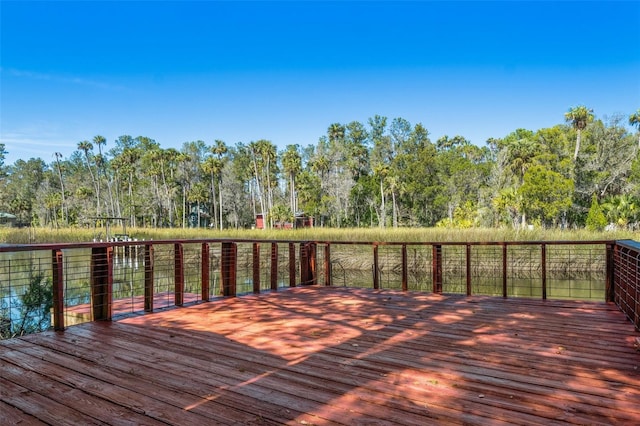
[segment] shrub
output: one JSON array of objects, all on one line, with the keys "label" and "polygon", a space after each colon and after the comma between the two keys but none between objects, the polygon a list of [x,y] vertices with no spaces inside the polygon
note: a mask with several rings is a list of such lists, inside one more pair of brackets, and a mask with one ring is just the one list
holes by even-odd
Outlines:
[{"label": "shrub", "polygon": [[595,193],[592,198],[592,202],[586,221],[586,229],[593,231],[602,231],[605,227],[607,225],[607,221],[601,206],[599,204]]}]

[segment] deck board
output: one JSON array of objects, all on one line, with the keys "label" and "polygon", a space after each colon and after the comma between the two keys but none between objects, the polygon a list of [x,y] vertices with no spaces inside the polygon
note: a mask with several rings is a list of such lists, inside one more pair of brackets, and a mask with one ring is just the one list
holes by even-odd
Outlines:
[{"label": "deck board", "polygon": [[413,424],[542,424],[640,424],[640,354],[635,347],[640,334],[615,306],[602,303],[440,295],[359,289],[308,287],[218,300],[159,312],[73,326],[62,332],[47,332],[0,342],[0,424],[273,424]]}]

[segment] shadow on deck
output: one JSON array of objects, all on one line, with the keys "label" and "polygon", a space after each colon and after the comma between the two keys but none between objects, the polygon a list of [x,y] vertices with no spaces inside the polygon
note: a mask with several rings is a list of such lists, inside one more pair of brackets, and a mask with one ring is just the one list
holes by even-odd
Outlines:
[{"label": "shadow on deck", "polygon": [[640,424],[640,355],[635,348],[639,334],[615,305],[602,303],[471,297],[325,287],[304,287],[271,293],[226,299],[106,322],[94,322],[68,328],[65,332],[48,332],[0,342],[0,423],[107,424],[380,424]]}]

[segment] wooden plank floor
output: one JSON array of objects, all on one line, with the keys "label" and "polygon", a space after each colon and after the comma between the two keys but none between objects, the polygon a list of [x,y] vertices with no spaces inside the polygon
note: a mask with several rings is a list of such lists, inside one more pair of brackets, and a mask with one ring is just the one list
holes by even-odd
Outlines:
[{"label": "wooden plank floor", "polygon": [[640,354],[635,348],[639,335],[630,322],[614,306],[601,303],[454,296],[338,288],[307,287],[209,302],[110,322],[88,323],[68,328],[65,332],[48,332],[0,342],[0,424],[82,424],[147,425],[264,424],[319,425],[448,424],[485,425],[490,424],[549,425],[553,424],[624,425],[640,424]]},{"label": "wooden plank floor", "polygon": [[[130,297],[112,300],[112,311],[114,316],[144,311],[145,306],[144,303],[145,299],[144,296],[134,296]],[[90,321],[92,320],[91,306],[88,302],[84,304],[76,305],[65,307],[64,313],[66,325],[74,325]],[[153,294],[153,305],[155,310],[173,306],[175,306],[175,293],[171,292],[159,292]],[[201,296],[197,294],[185,292],[183,295],[183,304],[189,304],[201,301]]]}]

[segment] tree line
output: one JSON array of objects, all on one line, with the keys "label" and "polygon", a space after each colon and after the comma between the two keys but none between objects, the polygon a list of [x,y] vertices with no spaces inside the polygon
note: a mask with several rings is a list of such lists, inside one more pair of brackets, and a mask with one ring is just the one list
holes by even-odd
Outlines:
[{"label": "tree line", "polygon": [[130,225],[148,227],[179,227],[244,228],[254,226],[256,215],[262,215],[268,227],[292,221],[298,215],[313,216],[316,226],[339,227],[408,227],[429,226],[474,227],[525,226],[602,228],[606,226],[636,227],[640,219],[640,136],[628,130],[627,124],[640,131],[640,110],[628,116],[617,115],[599,120],[585,105],[569,109],[560,125],[537,130],[517,129],[502,138],[490,138],[482,148],[459,136],[443,136],[433,141],[423,123],[412,124],[402,118],[391,119],[377,115],[365,122],[331,123],[315,145],[290,145],[280,152],[272,140],[260,140],[230,145],[221,140],[185,142],[180,149],[164,148],[150,137],[122,135],[110,146],[102,135],[79,143],[69,159],[54,151],[48,162],[40,158],[21,159],[10,165],[4,165],[5,146],[0,143],[0,211],[16,215],[20,224],[36,226],[88,226],[105,217],[126,218]]}]

